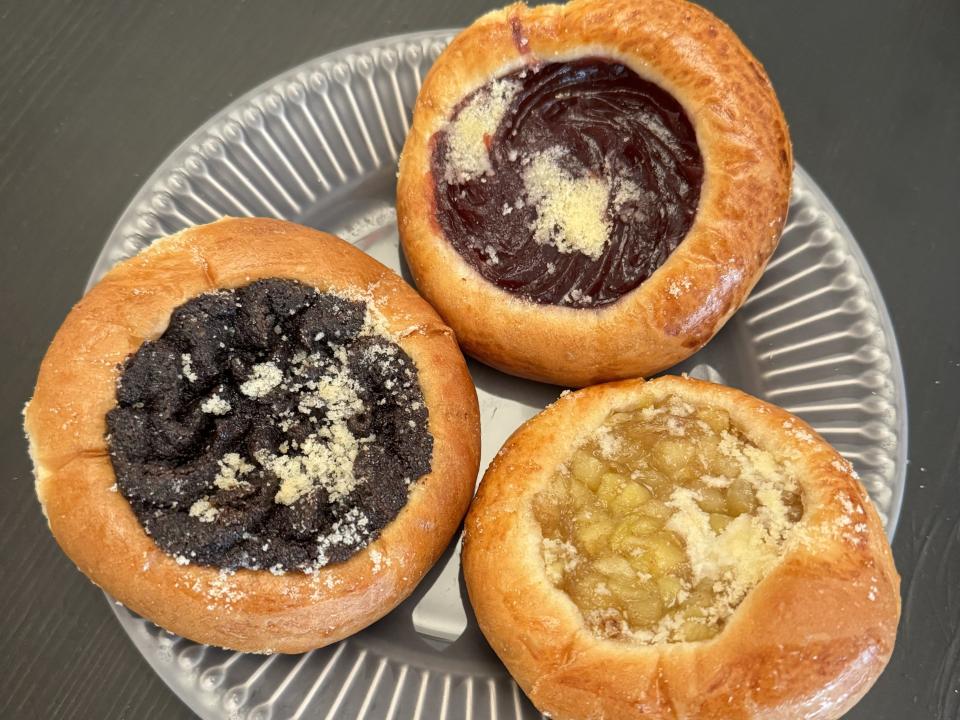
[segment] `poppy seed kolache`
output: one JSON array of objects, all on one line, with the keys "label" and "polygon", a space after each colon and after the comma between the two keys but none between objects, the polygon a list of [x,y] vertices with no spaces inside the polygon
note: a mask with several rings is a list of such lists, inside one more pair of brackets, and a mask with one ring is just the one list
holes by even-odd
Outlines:
[{"label": "poppy seed kolache", "polygon": [[162,627],[199,642],[249,652],[302,652],[343,638],[380,618],[408,595],[448,544],[471,499],[480,456],[476,392],[451,331],[425,302],[394,273],[354,247],[330,235],[285,222],[261,219],[227,219],[165,238],[111,270],[70,312],[47,351],[25,418],[38,495],[56,540],[82,571],[117,600]]},{"label": "poppy seed kolache", "polygon": [[419,94],[399,170],[397,209],[402,246],[418,288],[454,330],[464,350],[488,364],[522,377],[576,386],[655,373],[687,357],[708,342],[744,301],[776,247],[788,210],[793,155],[783,114],[762,67],[726,25],[702,8],[682,0],[576,0],[566,5],[512,6],[487,14],[458,35],[436,61]]}]

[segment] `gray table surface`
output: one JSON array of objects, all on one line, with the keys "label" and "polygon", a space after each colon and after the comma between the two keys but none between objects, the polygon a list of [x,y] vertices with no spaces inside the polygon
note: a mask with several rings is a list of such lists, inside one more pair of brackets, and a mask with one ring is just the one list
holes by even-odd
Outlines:
[{"label": "gray table surface", "polygon": [[[143,180],[186,135],[233,98],[290,66],[351,43],[406,31],[463,25],[491,6],[487,0],[396,2],[376,0],[221,3],[39,0],[0,3],[0,333],[2,479],[8,484],[0,500],[0,718],[189,718],[193,715],[151,671],[115,621],[101,593],[76,571],[50,538],[33,493],[20,416],[45,348],[71,304],[79,298],[89,270],[114,221]],[[960,323],[960,231],[960,4],[957,0],[711,1],[705,3],[736,30],[768,69],[791,125],[796,157],[830,195],[865,251],[890,307],[906,369],[910,415],[910,461],[907,491],[894,551],[903,580],[904,613],[894,659],[876,686],[848,717],[876,720],[960,719]]]}]

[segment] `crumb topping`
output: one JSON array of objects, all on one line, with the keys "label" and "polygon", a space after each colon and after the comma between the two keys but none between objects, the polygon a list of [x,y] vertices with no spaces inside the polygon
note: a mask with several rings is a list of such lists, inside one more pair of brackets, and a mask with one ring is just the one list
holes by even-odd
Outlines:
[{"label": "crumb topping", "polygon": [[203,498],[196,501],[190,506],[189,515],[197,518],[202,522],[212,522],[216,517],[219,511],[217,508],[211,505],[208,499]]},{"label": "crumb topping", "polygon": [[488,144],[499,125],[519,87],[517,83],[507,80],[498,80],[491,83],[470,98],[448,125],[447,175],[450,182],[463,182],[490,172],[491,168],[488,149]]},{"label": "crumb topping", "polygon": [[283,381],[283,371],[272,362],[265,362],[254,365],[248,378],[240,386],[240,391],[245,395],[252,398],[260,398],[268,394]]},{"label": "crumb topping", "polygon": [[561,166],[558,160],[561,151],[554,148],[546,152],[535,154],[524,173],[524,185],[530,201],[536,207],[536,219],[533,229],[533,238],[540,244],[552,243],[562,253],[580,252],[594,259],[599,257],[609,238],[612,226],[607,214],[610,184],[602,178],[589,176],[575,177]]},{"label": "crumb topping", "polygon": [[225,415],[231,410],[231,406],[229,402],[221,398],[218,394],[215,393],[201,403],[201,411],[215,415]]},{"label": "crumb topping", "polygon": [[348,496],[356,487],[359,479],[354,475],[354,465],[359,447],[358,441],[345,424],[339,423],[320,430],[315,437],[311,437],[301,443],[299,455],[274,455],[262,450],[257,456],[257,462],[280,478],[280,486],[274,498],[275,502],[290,506],[319,487],[324,489],[332,502]]},{"label": "crumb topping", "polygon": [[190,382],[196,382],[197,377],[192,368],[192,359],[189,353],[181,354],[182,375]]},{"label": "crumb topping", "polygon": [[231,490],[239,488],[243,482],[242,478],[251,472],[255,469],[253,465],[248,463],[236,452],[230,452],[223,455],[223,457],[217,460],[218,470],[214,478],[214,485],[219,488],[225,490]]}]

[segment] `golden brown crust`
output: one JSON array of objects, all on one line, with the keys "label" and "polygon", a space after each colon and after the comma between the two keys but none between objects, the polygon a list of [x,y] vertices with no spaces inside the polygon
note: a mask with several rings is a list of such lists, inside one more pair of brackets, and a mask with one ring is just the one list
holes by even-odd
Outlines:
[{"label": "golden brown crust", "polygon": [[[528,378],[578,386],[611,379],[650,375],[686,358],[710,340],[748,296],[776,246],[787,214],[793,157],[785,121],[764,69],[727,26],[701,7],[680,0],[576,0],[566,5],[547,5],[531,8],[519,3],[485,15],[457,36],[431,69],[417,98],[413,123],[401,157],[397,199],[398,222],[403,248],[418,288],[450,324],[468,353],[502,370]],[[600,309],[578,309],[533,304],[496,287],[465,262],[444,237],[435,217],[434,184],[431,169],[431,138],[446,123],[457,103],[486,82],[527,62],[560,60],[585,55],[611,56],[670,92],[683,105],[694,126],[706,169],[696,218],[685,240],[647,281],[617,302]]]},{"label": "golden brown crust", "polygon": [[[199,642],[251,652],[300,652],[336,641],[375,621],[406,598],[449,542],[470,502],[479,463],[479,418],[475,390],[453,336],[432,309],[395,274],[354,247],[330,235],[286,222],[258,219],[227,219],[167,238],[110,271],[70,312],[42,363],[35,394],[25,410],[25,424],[36,472],[37,492],[56,540],[83,572],[120,602],[165,628]],[[418,368],[434,442],[431,473],[412,485],[408,502],[377,540],[344,563],[329,566],[311,575],[242,570],[227,576],[210,567],[179,565],[146,535],[128,503],[116,490],[114,473],[106,452],[104,413],[114,405],[118,364],[144,341],[158,337],[165,329],[172,309],[191,297],[215,288],[239,286],[266,276],[296,279],[326,291],[359,294],[372,300]]]},{"label": "golden brown crust", "polygon": [[[536,706],[559,720],[589,718],[622,719],[836,719],[858,701],[885,667],[893,648],[900,609],[899,579],[878,515],[848,463],[799,418],[734,389],[669,375],[649,382],[625,381],[592,387],[564,397],[522,427],[508,441],[486,473],[467,519],[462,562],[469,595],[484,635]],[[723,408],[751,441],[792,465],[802,489],[805,511],[794,532],[803,540],[790,545],[778,565],[748,595],[716,638],[704,642],[649,645],[599,639],[590,632],[573,602],[547,580],[540,550],[541,535],[529,503],[582,438],[598,426],[612,409],[629,409],[643,400],[661,400],[672,393],[692,403]]]}]

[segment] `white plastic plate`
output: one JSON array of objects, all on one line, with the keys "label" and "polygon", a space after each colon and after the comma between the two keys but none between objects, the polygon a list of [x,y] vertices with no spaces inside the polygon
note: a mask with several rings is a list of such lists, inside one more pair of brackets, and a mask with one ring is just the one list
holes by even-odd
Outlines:
[{"label": "white plastic plate", "polygon": [[[434,31],[382,39],[333,53],[284,73],[247,94],[210,119],[165,160],[132,201],[109,238],[90,277],[91,286],[108,268],[164,235],[227,215],[272,216],[296,221],[338,234],[410,279],[400,255],[394,208],[396,162],[424,73],[452,37],[453,31]],[[902,498],[906,463],[906,406],[902,371],[890,320],[877,285],[850,231],[815,183],[797,167],[788,223],[777,253],[747,303],[708,346],[671,372],[683,372],[732,385],[782,406],[807,420],[856,466],[892,537]],[[254,656],[201,646],[161,630],[114,603],[118,619],[155,671],[202,718],[268,719],[336,718],[453,720],[538,717],[482,638],[465,598],[456,541],[404,605],[376,624],[344,642],[300,656]],[[515,428],[556,398],[562,388],[523,381],[470,362],[480,399],[483,437],[481,471]]]}]

